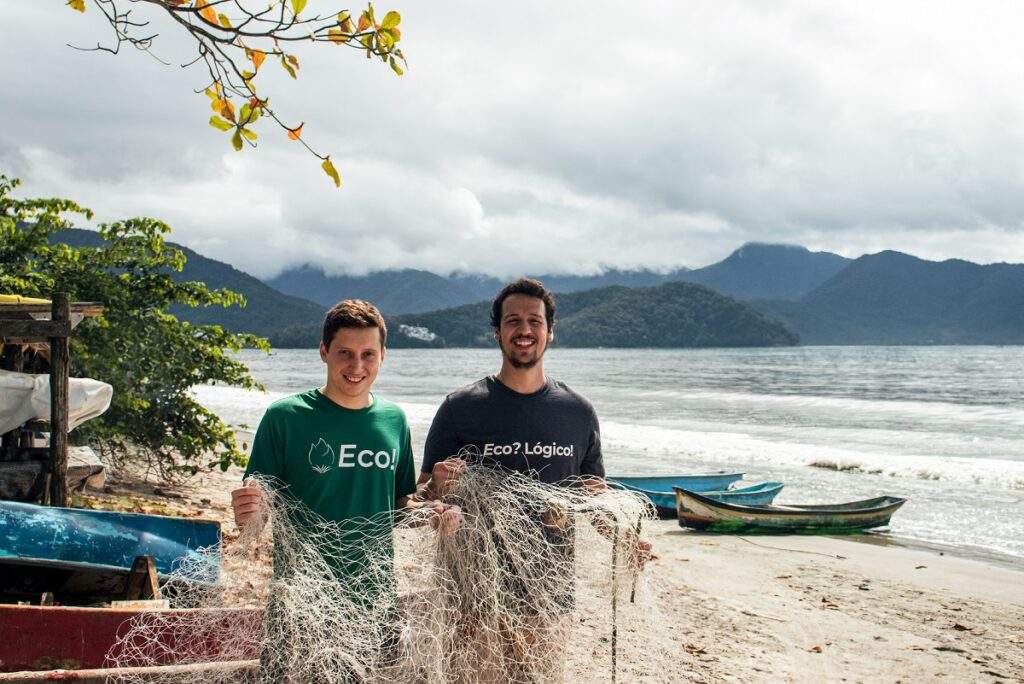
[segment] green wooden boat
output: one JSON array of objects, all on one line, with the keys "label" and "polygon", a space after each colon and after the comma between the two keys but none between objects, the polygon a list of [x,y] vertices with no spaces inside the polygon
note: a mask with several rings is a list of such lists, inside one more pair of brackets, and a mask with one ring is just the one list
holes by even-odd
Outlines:
[{"label": "green wooden boat", "polygon": [[703,495],[676,487],[675,492],[679,526],[715,532],[744,532],[755,531],[785,533],[850,533],[888,525],[891,517],[907,500],[902,498],[886,496],[840,504],[813,505],[761,506],[733,504],[715,500]]}]

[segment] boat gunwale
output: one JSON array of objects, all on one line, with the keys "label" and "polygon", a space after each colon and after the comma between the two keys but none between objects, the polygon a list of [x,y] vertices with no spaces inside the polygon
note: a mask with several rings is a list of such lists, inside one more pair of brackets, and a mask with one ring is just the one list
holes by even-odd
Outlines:
[{"label": "boat gunwale", "polygon": [[[752,515],[806,516],[810,514],[834,515],[851,514],[881,513],[890,509],[894,511],[906,503],[907,499],[893,496],[884,496],[839,504],[794,505],[783,507],[772,505],[748,505],[731,503],[709,498],[700,493],[694,492],[678,487],[672,487],[677,495],[694,497],[696,501],[712,509],[718,508],[737,513]],[[878,502],[873,506],[851,507],[856,504],[867,504],[872,502]],[[840,509],[836,506],[846,506]]]}]

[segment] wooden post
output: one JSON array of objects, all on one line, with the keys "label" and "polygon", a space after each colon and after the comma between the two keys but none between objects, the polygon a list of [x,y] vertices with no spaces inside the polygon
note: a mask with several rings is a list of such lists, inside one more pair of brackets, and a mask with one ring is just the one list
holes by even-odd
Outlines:
[{"label": "wooden post", "polygon": [[56,506],[68,506],[70,502],[68,492],[66,477],[67,466],[68,426],[69,422],[68,411],[70,308],[69,296],[67,292],[59,292],[54,295],[52,303],[52,322],[63,322],[68,331],[62,336],[49,338],[50,348],[50,385],[51,405],[50,428],[50,459],[49,504]]},{"label": "wooden post", "polygon": [[124,600],[137,600],[160,599],[161,595],[155,563],[152,556],[144,555],[135,558],[126,581],[126,586],[124,596]]}]

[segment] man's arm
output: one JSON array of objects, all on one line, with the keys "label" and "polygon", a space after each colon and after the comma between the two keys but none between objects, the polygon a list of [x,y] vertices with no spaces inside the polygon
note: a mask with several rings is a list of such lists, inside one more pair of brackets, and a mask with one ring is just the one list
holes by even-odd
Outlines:
[{"label": "man's arm", "polygon": [[414,482],[414,469],[410,433],[407,427],[400,459],[400,465],[396,470],[396,509],[407,515],[415,515],[417,511],[433,510],[429,513],[430,525],[444,533],[452,533],[461,523],[461,512],[458,507],[436,501],[431,501],[421,495],[421,487]]},{"label": "man's arm", "polygon": [[[262,488],[251,477],[255,475],[282,480],[284,473],[284,456],[283,445],[270,409],[264,415],[254,437],[248,465],[243,476],[243,486],[232,491],[232,506],[235,523],[238,528],[242,529],[253,521],[263,517],[261,513],[266,504]],[[261,526],[266,521],[258,521]]]},{"label": "man's arm", "polygon": [[424,500],[434,500],[440,498],[446,491],[448,482],[456,479],[461,472],[463,461],[451,458],[464,446],[456,431],[450,403],[447,397],[438,409],[429,429],[424,448],[424,455],[420,473],[417,482],[417,496]]}]

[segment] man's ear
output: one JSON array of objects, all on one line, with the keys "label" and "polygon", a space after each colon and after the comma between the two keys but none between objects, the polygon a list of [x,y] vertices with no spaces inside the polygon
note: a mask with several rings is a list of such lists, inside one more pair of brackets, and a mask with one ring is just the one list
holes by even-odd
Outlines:
[{"label": "man's ear", "polygon": [[321,340],[319,347],[320,357],[322,361],[326,362],[327,356],[328,351],[323,342]]}]

